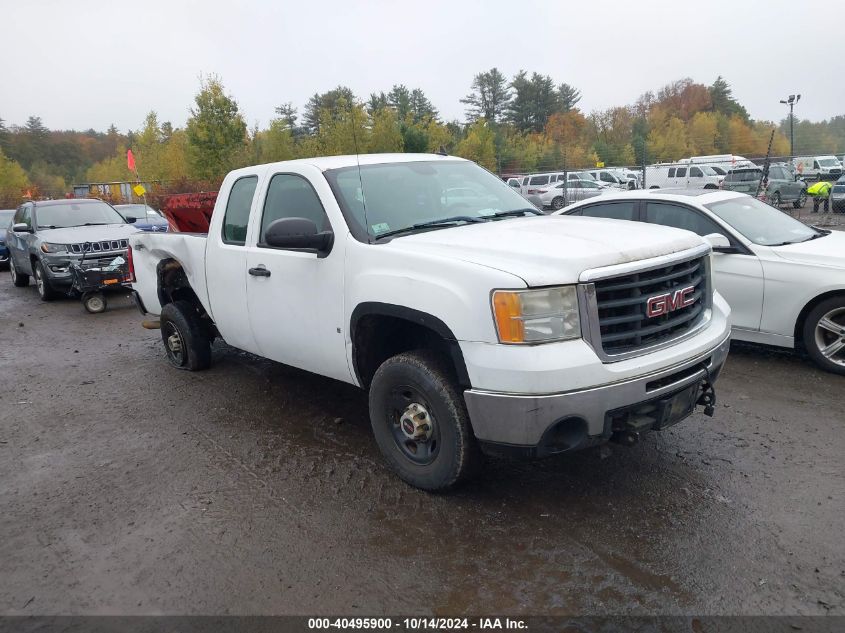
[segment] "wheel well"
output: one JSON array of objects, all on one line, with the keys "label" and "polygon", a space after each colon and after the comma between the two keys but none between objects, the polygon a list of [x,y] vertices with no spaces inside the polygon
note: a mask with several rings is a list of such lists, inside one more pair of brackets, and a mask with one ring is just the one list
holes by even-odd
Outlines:
[{"label": "wheel well", "polygon": [[217,334],[210,317],[191,286],[183,267],[179,261],[172,258],[168,258],[160,261],[157,266],[158,292],[159,303],[163,307],[170,303],[181,300],[186,301],[193,305],[201,319],[208,325],[210,338],[214,338]]},{"label": "wheel well", "polygon": [[437,331],[434,325],[391,314],[368,313],[361,315],[353,315],[351,335],[354,368],[362,388],[368,388],[377,369],[386,360],[400,353],[417,349],[431,349],[439,353],[450,363],[457,381],[462,388],[469,388],[470,384],[464,360],[459,345],[454,338]]},{"label": "wheel well", "polygon": [[821,302],[836,296],[840,296],[845,297],[845,290],[833,290],[815,297],[804,306],[799,314],[795,325],[794,336],[796,343],[796,347],[803,344],[803,330],[806,319],[809,313]]}]

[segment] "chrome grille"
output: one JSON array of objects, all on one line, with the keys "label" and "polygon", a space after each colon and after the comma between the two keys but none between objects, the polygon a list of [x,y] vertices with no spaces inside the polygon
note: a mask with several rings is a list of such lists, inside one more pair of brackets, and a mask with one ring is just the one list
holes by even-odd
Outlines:
[{"label": "chrome grille", "polygon": [[[595,312],[598,328],[598,337],[603,353],[608,356],[631,354],[681,336],[699,324],[710,304],[708,256],[702,256],[659,267],[600,280],[594,283],[595,297]],[[648,316],[647,307],[649,300],[662,295],[671,295],[676,291],[691,286],[689,305],[678,307],[658,316]]]},{"label": "chrome grille", "polygon": [[125,250],[128,248],[128,239],[121,239],[119,240],[110,240],[90,242],[74,244],[69,245],[70,252],[77,254],[86,253],[86,255],[91,253],[106,252]]}]

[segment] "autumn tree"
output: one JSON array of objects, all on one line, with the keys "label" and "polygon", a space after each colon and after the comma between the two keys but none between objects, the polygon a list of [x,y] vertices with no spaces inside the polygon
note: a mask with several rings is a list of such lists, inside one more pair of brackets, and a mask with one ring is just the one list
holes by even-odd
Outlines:
[{"label": "autumn tree", "polygon": [[[306,104],[303,114],[303,128],[309,134],[316,134],[319,130],[320,125],[324,122],[342,115],[341,100],[344,108],[355,100],[354,94],[350,88],[343,86],[339,86],[324,93],[315,93]],[[329,114],[328,118],[325,114],[326,110]]]},{"label": "autumn tree", "polygon": [[459,143],[456,149],[456,154],[462,157],[473,161],[491,170],[497,170],[494,134],[491,128],[484,119],[479,119],[468,128],[466,137]]},{"label": "autumn tree", "polygon": [[15,161],[7,157],[0,147],[0,205],[3,208],[13,208],[20,204],[23,192],[30,184],[29,179],[23,168]]},{"label": "autumn tree", "polygon": [[202,80],[200,92],[195,97],[195,105],[188,120],[186,129],[188,144],[188,154],[192,174],[199,179],[214,181],[222,179],[225,174],[235,166],[245,147],[246,133],[247,127],[234,98],[226,94],[219,78],[210,76]]}]

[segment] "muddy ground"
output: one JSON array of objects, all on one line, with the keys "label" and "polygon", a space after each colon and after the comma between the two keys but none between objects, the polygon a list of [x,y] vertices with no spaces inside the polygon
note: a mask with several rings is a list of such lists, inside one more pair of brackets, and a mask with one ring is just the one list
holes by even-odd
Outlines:
[{"label": "muddy ground", "polygon": [[735,344],[719,386],[719,407],[713,420],[700,414],[631,448],[613,446],[535,463],[489,462],[480,480],[451,494],[436,497],[408,487],[386,470],[370,433],[365,395],[354,388],[248,355],[217,343],[212,370],[195,374],[175,371],[165,363],[158,332],[140,329],[141,318],[127,297],[117,297],[105,315],[86,315],[78,301],[40,302],[34,288],[13,289],[5,271],[0,278],[0,609],[2,614],[772,614],[843,614],[845,586],[844,504],[845,378],[824,373],[794,354]]}]

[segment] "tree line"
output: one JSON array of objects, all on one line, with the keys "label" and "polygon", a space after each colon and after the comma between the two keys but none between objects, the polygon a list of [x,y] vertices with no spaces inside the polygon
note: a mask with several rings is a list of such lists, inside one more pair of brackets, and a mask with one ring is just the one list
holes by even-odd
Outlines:
[{"label": "tree line", "polygon": [[[361,98],[345,85],[311,96],[300,112],[291,102],[281,103],[266,127],[249,126],[237,102],[217,76],[203,77],[185,126],[178,129],[151,111],[138,129],[122,134],[113,125],[105,132],[48,130],[38,116],[31,116],[24,125],[8,125],[0,118],[0,206],[15,206],[23,195],[59,197],[75,182],[107,182],[135,180],[126,163],[127,148],[135,153],[140,179],[162,183],[167,191],[216,188],[227,171],[247,165],[320,155],[383,152],[446,152],[471,159],[498,173],[518,173],[560,168],[579,169],[602,162],[608,165],[634,165],[675,160],[694,154],[734,153],[749,156],[764,156],[772,139],[772,154],[783,156],[789,153],[788,122],[755,121],[735,98],[727,81],[720,76],[709,86],[684,78],[641,96],[632,104],[584,113],[579,109],[581,91],[566,83],[557,83],[548,75],[520,71],[510,79],[496,68],[475,74],[461,103],[465,105],[465,121],[445,121],[423,90],[402,85]],[[841,153],[845,148],[845,115],[821,122],[795,121],[796,153]]]}]

